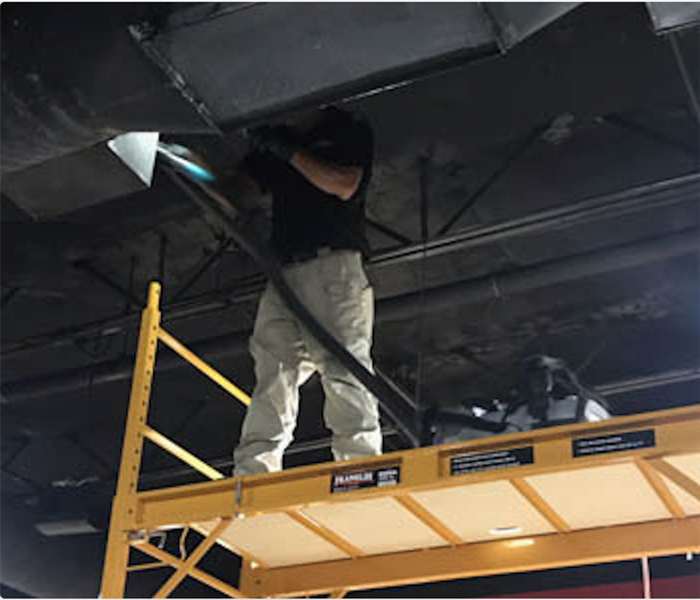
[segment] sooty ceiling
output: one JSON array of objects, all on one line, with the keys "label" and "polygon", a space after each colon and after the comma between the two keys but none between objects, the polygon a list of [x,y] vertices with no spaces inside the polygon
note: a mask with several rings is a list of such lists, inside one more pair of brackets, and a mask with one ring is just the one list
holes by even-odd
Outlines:
[{"label": "sooty ceiling", "polygon": [[[202,153],[220,172],[233,173],[247,149],[240,127],[270,121],[298,107],[334,101],[366,114],[376,134],[376,164],[367,207],[372,255],[367,267],[378,300],[373,354],[377,365],[411,394],[420,408],[503,397],[517,381],[525,357],[541,352],[563,358],[587,385],[599,387],[618,415],[697,403],[700,350],[698,220],[700,140],[697,107],[699,35],[692,27],[667,37],[656,34],[644,3],[583,4],[504,51],[472,5],[390,5],[166,4],[56,5],[3,5],[2,397],[3,584],[36,595],[67,596],[96,594],[104,534],[44,539],[33,529],[36,522],[88,513],[104,520],[114,488],[140,311],[149,280],[162,281],[163,316],[169,330],[247,391],[255,383],[247,345],[263,280],[260,269],[158,169],[149,188],[126,177],[105,150],[105,141],[127,130],[155,130]],[[229,471],[245,409],[165,349],[156,376],[150,421],[154,426],[197,454]],[[288,467],[331,459],[321,415],[321,388],[314,379],[303,388],[301,413]],[[195,480],[163,453],[147,451],[144,457],[144,487]],[[386,449],[408,447],[389,419],[384,419]],[[40,578],[40,562],[24,560],[37,551],[52,561],[54,577]],[[176,86],[155,55],[177,65],[182,81]],[[535,581],[503,582],[502,594],[517,585],[537,589]]]}]

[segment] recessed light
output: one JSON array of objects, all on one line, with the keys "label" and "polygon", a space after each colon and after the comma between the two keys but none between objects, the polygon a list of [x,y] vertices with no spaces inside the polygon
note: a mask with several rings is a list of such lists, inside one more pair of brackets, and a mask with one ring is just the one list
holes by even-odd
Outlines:
[{"label": "recessed light", "polygon": [[526,538],[522,539],[513,540],[507,543],[507,547],[514,548],[530,546],[536,542],[531,538]]},{"label": "recessed light", "polygon": [[490,529],[490,535],[514,535],[522,532],[522,528],[518,526],[510,526],[506,527],[502,527],[494,528]]}]

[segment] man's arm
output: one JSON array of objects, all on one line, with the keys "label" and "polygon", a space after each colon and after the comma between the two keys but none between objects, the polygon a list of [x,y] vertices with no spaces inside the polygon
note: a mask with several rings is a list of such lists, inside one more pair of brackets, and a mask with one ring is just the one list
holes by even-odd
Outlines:
[{"label": "man's arm", "polygon": [[296,150],[288,162],[311,183],[326,193],[331,194],[343,200],[349,200],[358,189],[361,183],[364,171],[361,167],[339,165],[316,158],[310,153],[304,150]]},{"label": "man's arm", "polygon": [[334,161],[318,157],[308,150],[300,147],[296,139],[283,128],[264,127],[255,131],[253,136],[258,146],[273,154],[293,167],[312,184],[325,192],[345,201],[351,199],[360,187],[363,179],[365,158],[367,140],[357,137],[358,131],[348,131],[349,138],[343,140],[346,160]]}]

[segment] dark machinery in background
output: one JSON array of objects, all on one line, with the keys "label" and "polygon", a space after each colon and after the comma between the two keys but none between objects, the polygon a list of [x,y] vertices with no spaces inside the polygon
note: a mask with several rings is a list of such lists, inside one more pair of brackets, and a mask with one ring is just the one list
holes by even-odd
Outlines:
[{"label": "dark machinery in background", "polygon": [[498,434],[526,431],[531,429],[607,419],[610,415],[608,403],[600,393],[583,385],[575,374],[562,359],[541,355],[528,357],[523,363],[523,372],[517,385],[507,394],[506,399],[485,401],[473,400],[464,402],[457,410],[434,407],[426,411],[423,422],[425,441],[433,444],[441,444],[480,438]]}]

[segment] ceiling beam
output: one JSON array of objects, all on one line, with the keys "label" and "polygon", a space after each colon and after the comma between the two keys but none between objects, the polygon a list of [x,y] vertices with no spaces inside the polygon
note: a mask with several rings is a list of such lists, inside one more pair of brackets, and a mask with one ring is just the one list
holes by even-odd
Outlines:
[{"label": "ceiling beam", "polygon": [[[586,278],[635,267],[676,257],[700,252],[700,231],[693,229],[665,236],[598,250],[574,256],[428,289],[424,292],[414,292],[378,301],[376,322],[399,321],[414,319],[421,313],[434,313],[460,306],[513,295],[573,280]],[[133,357],[97,364],[88,369],[82,367],[39,377],[5,383],[2,387],[2,398],[8,403],[17,402],[130,378],[133,366]],[[246,353],[250,332],[243,331],[208,339],[193,345],[193,350],[198,356],[208,357]],[[158,360],[156,367],[160,372],[179,366],[180,362],[167,355]]]},{"label": "ceiling beam", "polygon": [[[395,249],[380,251],[370,258],[368,265],[370,270],[381,267],[453,253],[493,243],[579,226],[590,222],[632,214],[654,208],[688,202],[697,202],[700,198],[700,173],[691,174],[649,183],[626,190],[556,207],[498,223],[472,227],[422,243],[414,243]],[[141,311],[29,337],[20,341],[4,343],[1,353],[3,359],[20,353],[57,348],[89,336],[108,336],[136,327]],[[163,322],[170,324],[182,318],[208,314],[229,308],[233,304],[256,300],[265,286],[265,277],[258,275],[235,282],[231,288],[204,293],[189,299],[164,305]]]}]

